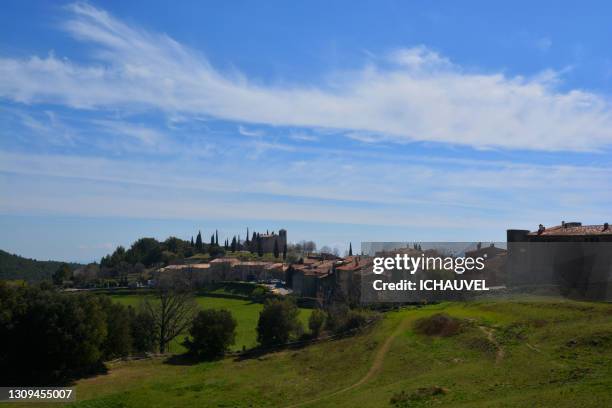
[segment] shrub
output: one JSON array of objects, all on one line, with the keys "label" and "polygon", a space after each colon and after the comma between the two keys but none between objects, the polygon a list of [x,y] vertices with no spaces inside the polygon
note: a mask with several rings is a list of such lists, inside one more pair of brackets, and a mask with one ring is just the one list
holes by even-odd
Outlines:
[{"label": "shrub", "polygon": [[265,298],[268,292],[265,287],[260,286],[256,286],[258,287],[254,288],[250,295],[253,300],[257,302],[262,302]]},{"label": "shrub", "polygon": [[309,318],[308,325],[313,337],[318,337],[325,321],[327,315],[323,311],[319,309],[314,309]]},{"label": "shrub", "polygon": [[330,309],[328,318],[326,322],[326,327],[336,333],[340,333],[351,330],[364,326],[368,319],[368,314],[364,311],[355,309],[351,309],[346,306],[342,307],[334,307]]},{"label": "shrub", "polygon": [[414,328],[417,333],[432,336],[440,336],[445,337],[457,334],[462,330],[462,320],[455,318],[443,313],[438,313],[431,316],[417,320],[415,323]]},{"label": "shrub", "polygon": [[433,397],[442,396],[448,393],[448,389],[437,386],[433,386],[431,387],[426,387],[420,388],[411,393],[404,391],[395,394],[391,397],[390,402],[393,406],[400,408],[408,407],[418,405]]},{"label": "shrub", "polygon": [[298,319],[299,310],[294,302],[288,299],[271,299],[265,302],[264,308],[260,314],[257,327],[258,341],[262,346],[278,345],[287,343],[292,334],[299,332],[301,325]]},{"label": "shrub", "polygon": [[135,352],[146,353],[156,351],[158,347],[155,322],[152,316],[144,311],[141,310],[136,312],[133,308],[128,309],[131,316],[130,320],[131,322],[131,333],[133,341],[132,347]]},{"label": "shrub", "polygon": [[106,360],[122,357],[129,355],[132,349],[131,317],[126,307],[120,304],[112,302],[108,297],[104,296],[99,298],[101,304],[104,310],[106,317],[107,331],[107,335],[102,345],[103,358]]},{"label": "shrub", "polygon": [[183,344],[188,350],[189,353],[199,359],[212,359],[222,357],[231,345],[235,344],[236,329],[237,323],[230,312],[224,309],[215,310],[213,309],[208,309],[199,312],[194,319],[189,332],[191,338],[186,338]]}]

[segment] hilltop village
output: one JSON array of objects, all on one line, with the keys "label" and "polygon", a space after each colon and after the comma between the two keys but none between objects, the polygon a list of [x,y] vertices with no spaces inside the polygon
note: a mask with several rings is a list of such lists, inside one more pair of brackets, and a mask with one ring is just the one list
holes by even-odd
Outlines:
[{"label": "hilltop village", "polygon": [[[235,236],[220,243],[217,230],[211,234],[209,240],[203,241],[201,231],[189,241],[171,237],[162,242],[149,238],[140,238],[128,249],[119,246],[113,253],[102,258],[100,264],[90,264],[71,271],[66,268],[65,276],[54,276],[56,283],[79,288],[108,287],[146,287],[154,285],[159,274],[180,274],[196,287],[224,281],[256,282],[267,286],[274,293],[282,295],[291,294],[313,304],[324,305],[337,296],[351,305],[360,301],[362,277],[372,271],[373,264],[371,256],[353,254],[352,243],[344,257],[325,247],[318,251],[313,241],[290,243],[285,228],[278,231],[251,232],[247,229],[246,239]],[[562,246],[556,249],[558,254],[569,253],[566,245],[571,245],[575,254],[585,252],[580,245],[608,241],[612,235],[608,224],[583,226],[579,223],[564,223],[548,228],[542,226],[532,232],[524,230],[508,230],[507,248],[500,248],[492,244],[478,244],[461,255],[487,258],[486,276],[470,276],[475,279],[487,278],[487,284],[494,287],[539,285],[559,283],[559,276],[550,270],[545,275],[533,273],[535,266],[526,263],[538,263],[534,243],[553,241]],[[608,270],[581,268],[580,272],[561,270],[562,284],[571,286],[567,290],[585,294],[589,297],[606,298],[611,291],[607,284],[602,286],[609,274]],[[422,249],[420,245],[415,244],[400,248],[395,248],[390,252],[416,256],[436,254],[434,249]],[[609,256],[605,248],[589,245],[590,250]],[[520,254],[532,254],[528,258]]]}]

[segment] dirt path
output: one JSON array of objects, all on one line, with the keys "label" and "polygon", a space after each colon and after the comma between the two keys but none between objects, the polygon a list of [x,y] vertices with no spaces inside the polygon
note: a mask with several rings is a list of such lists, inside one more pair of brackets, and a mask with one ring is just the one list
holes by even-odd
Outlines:
[{"label": "dirt path", "polygon": [[493,329],[488,328],[484,326],[479,326],[479,327],[486,335],[489,341],[496,346],[497,350],[496,355],[496,364],[499,364],[503,359],[505,355],[505,353],[503,349],[499,343],[495,338]]},{"label": "dirt path", "polygon": [[391,347],[392,343],[397,336],[407,329],[409,320],[406,316],[400,323],[392,335],[387,338],[377,352],[370,368],[364,377],[355,383],[349,386],[336,391],[330,394],[319,397],[311,400],[305,401],[285,407],[288,408],[295,408],[321,401],[322,400],[333,397],[351,390],[364,384],[376,376],[381,369],[386,355]]}]

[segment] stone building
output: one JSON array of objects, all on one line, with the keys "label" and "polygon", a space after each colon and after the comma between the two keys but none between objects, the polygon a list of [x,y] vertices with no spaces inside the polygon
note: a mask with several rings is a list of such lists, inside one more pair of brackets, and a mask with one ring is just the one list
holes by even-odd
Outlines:
[{"label": "stone building", "polygon": [[256,252],[258,248],[258,239],[261,244],[262,249],[263,253],[274,253],[275,242],[278,246],[278,250],[281,254],[287,243],[287,231],[284,229],[280,229],[277,234],[273,231],[270,233],[260,234],[254,233],[248,242],[243,243],[247,248],[253,252]]},{"label": "stone building", "polygon": [[320,257],[306,257],[300,263],[290,265],[287,271],[286,283],[297,296],[314,299],[320,305],[328,303],[333,297],[340,298],[351,304],[359,303],[360,294],[361,276],[364,270],[372,267],[372,258],[354,256],[345,258],[324,259]]},{"label": "stone building", "polygon": [[583,226],[580,222],[562,222],[560,225],[548,228],[540,224],[538,230],[531,232],[527,230],[507,230],[508,252],[507,272],[508,276],[508,285],[512,287],[549,287],[563,295],[580,298],[612,301],[612,230],[608,224]]}]

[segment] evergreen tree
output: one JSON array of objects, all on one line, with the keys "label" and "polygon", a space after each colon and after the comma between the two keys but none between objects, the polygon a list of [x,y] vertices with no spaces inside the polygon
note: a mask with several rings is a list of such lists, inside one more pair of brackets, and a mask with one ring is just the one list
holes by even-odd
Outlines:
[{"label": "evergreen tree", "polygon": [[249,242],[249,229],[247,226],[246,237],[246,241],[245,241],[247,245]]},{"label": "evergreen tree", "polygon": [[276,239],[274,242],[273,253],[275,258],[278,258],[279,256],[279,251],[278,242]]},{"label": "evergreen tree", "polygon": [[287,254],[287,245],[286,242],[283,248],[283,260],[286,260]]},{"label": "evergreen tree", "polygon": [[352,243],[349,243],[349,251],[348,255],[351,256],[353,255],[352,248]]},{"label": "evergreen tree", "polygon": [[196,239],[195,245],[197,250],[202,250],[203,246],[202,240],[201,231],[199,231],[197,236]]},{"label": "evergreen tree", "polygon": [[215,243],[218,247],[219,244],[218,237],[218,232],[216,229],[215,234]]},{"label": "evergreen tree", "polygon": [[193,236],[191,237],[190,246],[193,247],[194,247],[194,241]]},{"label": "evergreen tree", "polygon": [[257,252],[260,257],[263,256],[263,248],[261,240],[259,236],[258,235],[257,242]]},{"label": "evergreen tree", "polygon": [[236,250],[237,245],[236,238],[235,236],[234,236],[231,243],[231,248],[232,252],[235,252]]},{"label": "evergreen tree", "polygon": [[210,239],[210,243],[211,247],[215,245],[215,236],[216,235],[212,234]]}]

